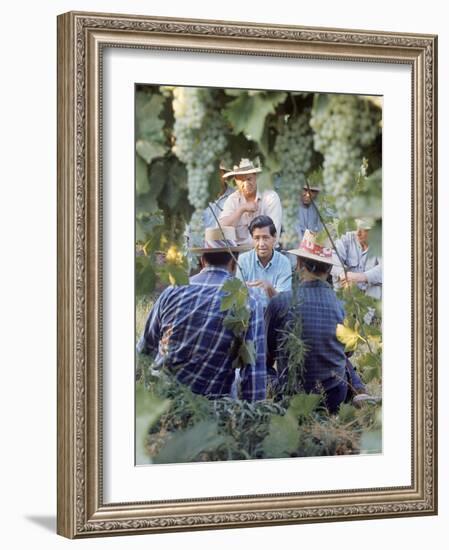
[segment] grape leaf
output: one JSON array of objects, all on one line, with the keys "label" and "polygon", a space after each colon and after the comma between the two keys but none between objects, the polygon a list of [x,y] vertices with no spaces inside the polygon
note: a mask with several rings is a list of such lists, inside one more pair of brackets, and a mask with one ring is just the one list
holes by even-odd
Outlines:
[{"label": "grape leaf", "polygon": [[223,113],[232,125],[236,133],[244,133],[251,139],[258,142],[262,136],[265,122],[265,118],[269,113],[274,113],[277,105],[286,99],[287,94],[283,92],[252,95],[246,94],[242,94],[228,104]]},{"label": "grape leaf", "polygon": [[144,159],[147,164],[151,163],[154,158],[160,157],[164,155],[167,148],[157,143],[144,140],[138,140],[136,144],[136,150],[139,156]]},{"label": "grape leaf", "polygon": [[298,423],[292,415],[287,414],[284,416],[273,416],[270,421],[269,432],[262,444],[265,456],[270,457],[280,458],[289,456],[299,445],[299,437],[300,435]]},{"label": "grape leaf", "polygon": [[254,342],[250,340],[247,340],[242,343],[239,350],[239,356],[244,367],[245,366],[251,366],[255,365],[256,359],[256,352]]},{"label": "grape leaf", "polygon": [[304,394],[297,394],[291,401],[287,413],[291,415],[295,418],[299,418],[304,419],[311,415],[311,414],[319,405],[321,401],[321,395],[317,394]]}]

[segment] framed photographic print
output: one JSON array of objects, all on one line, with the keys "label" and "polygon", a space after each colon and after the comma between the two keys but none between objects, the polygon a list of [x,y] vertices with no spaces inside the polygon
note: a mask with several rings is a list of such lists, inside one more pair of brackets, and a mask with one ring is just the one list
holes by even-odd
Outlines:
[{"label": "framed photographic print", "polygon": [[71,538],[105,535],[422,515],[437,513],[436,368],[436,36],[70,12],[58,17],[58,533]]}]

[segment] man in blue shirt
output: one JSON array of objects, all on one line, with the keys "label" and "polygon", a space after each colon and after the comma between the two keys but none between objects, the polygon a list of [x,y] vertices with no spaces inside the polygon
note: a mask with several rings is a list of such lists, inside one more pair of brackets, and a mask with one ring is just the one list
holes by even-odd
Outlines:
[{"label": "man in blue shirt", "polygon": [[380,300],[382,296],[382,264],[380,258],[370,253],[369,246],[369,232],[372,225],[366,220],[360,219],[356,221],[357,225],[357,229],[346,233],[336,241],[336,246],[338,254],[346,269],[346,274],[341,265],[333,269],[332,273],[337,282],[343,286],[352,284],[356,284],[367,295]]},{"label": "man in blue shirt", "polygon": [[298,241],[300,243],[306,230],[308,230],[317,233],[323,230],[323,226],[316,208],[312,203],[316,198],[320,190],[318,187],[312,186],[304,186],[301,196],[300,204],[298,210],[298,216],[297,223],[295,227],[298,234]]},{"label": "man in blue shirt", "polygon": [[[189,279],[191,284],[183,286],[170,286],[163,291],[150,312],[142,336],[137,345],[137,351],[155,356],[155,369],[164,367],[174,374],[178,381],[189,386],[193,392],[212,398],[230,396],[236,370],[232,366],[234,358],[231,351],[235,342],[234,333],[223,325],[226,312],[220,311],[223,294],[222,285],[232,277],[236,267],[235,259],[242,248],[236,245],[235,228],[222,228],[224,233],[219,228],[206,230],[205,247],[192,249],[193,253],[201,254],[202,271]],[[240,374],[242,399],[250,401],[265,399],[266,394],[265,338],[262,302],[250,292],[248,307],[251,313],[246,339],[255,343],[255,361],[244,366]]]},{"label": "man in blue shirt", "polygon": [[240,256],[239,263],[240,268],[235,275],[242,280],[246,281],[248,286],[258,289],[265,305],[266,306],[272,297],[281,292],[289,291],[291,288],[292,271],[290,261],[283,255],[274,249],[277,237],[276,228],[272,219],[268,216],[264,215],[260,215],[253,219],[249,226],[249,231],[252,237],[254,245],[253,250],[245,253]]},{"label": "man in blue shirt", "polygon": [[326,281],[332,267],[338,262],[330,247],[321,245],[316,242],[314,235],[307,230],[298,249],[288,251],[298,257],[298,267],[301,274],[301,282],[294,292],[277,295],[269,304],[266,315],[267,323],[267,339],[268,355],[276,359],[281,384],[287,380],[289,366],[283,345],[286,327],[292,327],[294,322],[299,319],[299,325],[302,329],[301,337],[306,349],[303,369],[300,375],[302,390],[308,393],[324,393],[326,406],[332,414],[337,411],[340,404],[346,400],[350,394],[360,394],[358,400],[371,397],[365,393],[363,384],[345,355],[344,346],[336,337],[337,324],[343,324],[345,316],[343,305],[337,298],[333,289]]}]

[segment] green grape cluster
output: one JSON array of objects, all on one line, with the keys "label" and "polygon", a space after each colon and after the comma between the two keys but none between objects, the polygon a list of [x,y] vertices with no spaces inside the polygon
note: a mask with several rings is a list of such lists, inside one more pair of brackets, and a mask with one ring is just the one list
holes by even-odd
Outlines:
[{"label": "green grape cluster", "polygon": [[310,124],[314,131],[314,144],[316,149],[324,155],[323,172],[323,182],[325,192],[335,198],[335,205],[339,216],[346,216],[350,198],[353,194],[357,174],[362,163],[364,147],[369,146],[376,138],[380,130],[380,111],[365,98],[351,95],[329,94],[325,103],[317,102],[313,108]]},{"label": "green grape cluster", "polygon": [[215,109],[210,91],[206,89],[188,88],[174,88],[173,93],[173,109],[175,117],[175,122],[173,131],[175,140],[172,150],[187,167],[188,179],[189,202],[198,210],[204,209],[208,203],[209,195],[209,179],[216,167],[216,163],[223,153],[227,145],[227,128]]},{"label": "green grape cluster", "polygon": [[283,246],[288,247],[297,245],[298,237],[295,227],[297,223],[300,194],[305,183],[305,175],[311,169],[313,153],[313,135],[309,124],[310,114],[310,109],[305,109],[298,115],[289,117],[277,137],[275,142],[274,151],[281,166],[280,176],[281,180],[278,190],[283,208],[283,226],[284,232],[282,238]]}]

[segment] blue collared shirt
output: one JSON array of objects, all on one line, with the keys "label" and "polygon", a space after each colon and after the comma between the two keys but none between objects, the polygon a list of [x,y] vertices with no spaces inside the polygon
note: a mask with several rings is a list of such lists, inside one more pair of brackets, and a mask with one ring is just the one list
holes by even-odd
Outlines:
[{"label": "blue collared shirt", "polygon": [[304,233],[307,229],[313,232],[317,233],[324,229],[320,219],[316,208],[311,203],[309,206],[305,206],[301,203],[298,210],[298,214],[297,223],[295,227],[298,234],[299,242],[302,240]]},{"label": "blue collared shirt", "polygon": [[[231,347],[234,342],[234,335],[230,330],[224,327],[223,322],[226,312],[219,311],[223,294],[221,288],[224,282],[232,277],[229,272],[222,268],[208,267],[191,278],[189,285],[166,288],[154,305],[148,317],[143,334],[137,345],[137,351],[155,356],[155,368],[167,367],[180,382],[188,385],[193,392],[213,398],[229,396],[235,375],[235,370],[232,366]],[[248,365],[241,369],[241,380],[242,398],[249,401],[266,399],[265,339],[263,309],[260,299],[250,292],[249,305],[251,312],[250,322],[246,338],[254,342],[256,353],[255,365]]]},{"label": "blue collared shirt", "polygon": [[[382,266],[380,258],[370,255],[369,248],[363,251],[357,239],[355,230],[345,234],[336,241],[336,247],[340,258],[343,262],[347,270],[351,272],[363,272],[367,278],[367,283],[359,283],[358,285],[361,290],[365,291],[366,294],[379,299],[381,298],[382,282]],[[342,273],[343,267],[333,267],[332,274],[336,277]]]},{"label": "blue collared shirt", "polygon": [[[263,280],[269,282],[278,293],[291,290],[292,270],[291,264],[287,257],[274,250],[273,256],[266,266],[263,266],[257,256],[255,249],[239,255],[239,261],[240,269],[237,269],[236,275],[238,278],[247,282],[258,280]],[[262,298],[266,307],[269,300],[266,293],[263,289],[253,288],[258,291]]]},{"label": "blue collared shirt", "polygon": [[301,336],[307,348],[305,356],[303,377],[305,392],[319,391],[321,386],[326,391],[338,385],[345,377],[345,371],[346,357],[344,351],[344,345],[337,340],[336,333],[337,324],[343,324],[345,313],[342,303],[338,300],[334,291],[328,283],[317,280],[302,283],[297,287],[295,301],[291,292],[277,295],[270,302],[266,311],[268,353],[278,360],[278,368],[281,373],[287,366],[280,346],[287,324],[299,315],[302,326],[302,332]]}]

